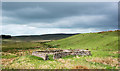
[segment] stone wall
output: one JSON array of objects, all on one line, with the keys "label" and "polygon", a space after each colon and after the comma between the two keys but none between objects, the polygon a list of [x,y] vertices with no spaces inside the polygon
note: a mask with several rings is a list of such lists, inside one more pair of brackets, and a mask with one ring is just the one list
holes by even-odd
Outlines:
[{"label": "stone wall", "polygon": [[53,59],[56,59],[61,58],[66,56],[71,55],[71,52],[62,52],[60,53],[56,53],[53,55]]},{"label": "stone wall", "polygon": [[82,51],[76,51],[64,52],[54,54],[53,59],[56,59],[64,57],[70,55],[76,55],[74,56],[79,55],[83,55],[88,56],[86,55],[91,55],[91,52],[88,50],[84,50]]},{"label": "stone wall", "polygon": [[74,50],[56,50],[52,51],[54,50],[50,51],[36,51],[32,53],[32,55],[40,57],[44,59],[44,60],[48,60],[49,59],[48,56],[49,54],[53,54],[53,59],[56,59],[64,57],[70,55],[76,55],[74,56],[79,55],[91,55],[91,51],[87,50],[82,50],[76,49]]},{"label": "stone wall", "polygon": [[44,53],[40,53],[35,51],[35,52],[32,53],[32,55],[43,58],[44,60],[48,60],[48,55]]}]

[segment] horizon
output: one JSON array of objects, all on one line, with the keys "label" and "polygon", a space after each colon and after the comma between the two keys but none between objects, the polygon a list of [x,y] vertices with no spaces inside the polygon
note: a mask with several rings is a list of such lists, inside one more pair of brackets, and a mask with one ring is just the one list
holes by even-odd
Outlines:
[{"label": "horizon", "polygon": [[2,34],[10,35],[14,36],[25,35],[41,35],[45,34],[62,33],[83,33],[98,32],[103,31],[114,30],[118,29],[118,3],[116,2],[77,2],[65,2],[67,3],[61,2],[50,2],[44,3],[46,2],[3,2],[2,5],[2,18],[3,22],[2,29]]},{"label": "horizon", "polygon": [[[4,35],[17,36],[38,36],[45,35],[58,34],[85,34],[83,33],[52,33],[48,34],[37,34],[31,35],[33,34],[29,35],[28,34],[26,35],[14,35],[6,34],[2,34],[0,35]],[[113,30],[102,31],[90,32],[87,33],[96,33],[101,32],[114,31],[118,30],[120,29],[117,29]]]}]

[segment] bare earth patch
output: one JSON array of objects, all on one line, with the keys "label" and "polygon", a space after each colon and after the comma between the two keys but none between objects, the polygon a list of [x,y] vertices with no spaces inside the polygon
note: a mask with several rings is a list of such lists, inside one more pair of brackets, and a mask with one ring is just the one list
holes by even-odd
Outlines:
[{"label": "bare earth patch", "polygon": [[73,67],[73,69],[88,69],[88,67],[80,65],[78,66]]}]

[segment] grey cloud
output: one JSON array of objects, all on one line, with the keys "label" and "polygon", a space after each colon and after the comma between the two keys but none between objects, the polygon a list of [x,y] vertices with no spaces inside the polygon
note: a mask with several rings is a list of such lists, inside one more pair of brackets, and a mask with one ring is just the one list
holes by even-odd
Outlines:
[{"label": "grey cloud", "polygon": [[[117,29],[118,24],[117,23],[118,19],[117,21],[118,16],[117,18],[118,13],[117,8],[117,3],[108,2],[103,2],[99,3],[95,2],[83,3],[85,2],[70,2],[66,3],[62,2],[57,2],[53,3],[45,2],[12,2],[6,3],[8,2],[4,2],[2,7],[3,12],[3,16],[5,19],[3,18],[3,22],[5,25],[10,24],[19,24],[23,25],[24,24],[36,27],[39,28],[86,28],[91,28],[108,29]],[[106,19],[103,19],[101,20],[98,18],[97,17],[93,20],[89,22],[86,21],[88,20],[92,17],[89,16],[99,16],[97,15],[101,16],[105,16]],[[79,20],[78,18],[77,22],[75,21],[71,21],[72,19],[76,19],[73,16],[79,17],[86,16],[85,19],[86,22],[83,22],[83,20]],[[66,19],[66,18],[70,18],[68,17],[73,17],[74,18],[70,19],[68,19],[66,20],[70,23],[65,22]],[[60,22],[63,21],[65,21],[64,22]],[[90,17],[87,17],[88,16]],[[32,22],[32,25],[31,24]]]},{"label": "grey cloud", "polygon": [[[29,21],[31,20],[32,22],[32,20],[36,22],[40,22],[38,20],[45,22],[48,22],[46,21],[51,22],[48,20],[52,19],[52,21],[53,21],[60,18],[72,16],[77,15],[84,15],[89,14],[87,15],[92,14],[90,15],[94,14],[92,15],[99,14],[105,14],[110,15],[112,13],[113,15],[114,11],[112,8],[111,11],[109,6],[113,4],[111,3],[3,3],[3,11],[11,12],[13,12],[7,15],[6,12],[3,12],[3,15],[6,15],[10,17],[13,17],[21,19],[25,19]],[[40,10],[43,9],[47,11],[45,13],[45,11],[43,12]]]}]

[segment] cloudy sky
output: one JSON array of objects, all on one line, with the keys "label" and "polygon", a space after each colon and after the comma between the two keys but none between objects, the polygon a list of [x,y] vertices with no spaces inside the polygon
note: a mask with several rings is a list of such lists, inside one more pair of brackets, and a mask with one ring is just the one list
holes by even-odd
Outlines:
[{"label": "cloudy sky", "polygon": [[113,30],[118,29],[118,9],[117,2],[3,2],[2,5],[2,23],[3,21],[2,28],[2,34],[7,34],[15,36],[18,35],[39,35],[43,34],[62,33],[85,33],[102,31]]}]

